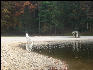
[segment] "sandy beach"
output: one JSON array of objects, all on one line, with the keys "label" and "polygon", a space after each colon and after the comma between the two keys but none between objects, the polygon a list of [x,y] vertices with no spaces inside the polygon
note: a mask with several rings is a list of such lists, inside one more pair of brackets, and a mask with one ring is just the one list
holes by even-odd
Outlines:
[{"label": "sandy beach", "polygon": [[[48,56],[42,55],[38,53],[34,52],[30,52],[25,49],[26,37],[1,37],[1,69],[4,70],[68,70],[68,66],[69,67],[63,60],[59,60]],[[33,40],[35,45],[36,43],[34,42],[40,43],[38,44],[47,43],[43,41],[57,41],[55,42],[62,41],[73,41],[77,40],[88,41],[93,42],[93,36],[82,36],[79,38],[74,38],[71,36],[31,36],[30,39],[32,42]]]},{"label": "sandy beach", "polygon": [[21,48],[26,46],[23,45],[23,46],[19,44],[24,44],[26,42],[26,38],[24,37],[1,37],[1,70],[67,70],[68,66],[64,61],[52,58],[52,57],[42,55],[35,52],[29,52],[25,49]]}]

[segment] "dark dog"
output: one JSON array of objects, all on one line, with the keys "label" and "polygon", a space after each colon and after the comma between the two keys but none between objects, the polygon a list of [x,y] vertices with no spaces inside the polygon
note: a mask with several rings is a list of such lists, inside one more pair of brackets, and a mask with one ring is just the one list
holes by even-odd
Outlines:
[{"label": "dark dog", "polygon": [[73,37],[77,38],[81,37],[79,35],[79,32],[77,31],[73,31],[73,33],[72,31]]}]

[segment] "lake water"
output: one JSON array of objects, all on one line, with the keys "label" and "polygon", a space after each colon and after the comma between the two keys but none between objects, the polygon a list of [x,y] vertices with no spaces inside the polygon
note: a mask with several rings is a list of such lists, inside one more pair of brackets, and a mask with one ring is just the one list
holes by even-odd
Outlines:
[{"label": "lake water", "polygon": [[[93,70],[93,42],[89,43],[85,43],[75,42],[74,43],[64,44],[65,43],[61,44],[59,44],[49,45],[48,43],[47,48],[40,48],[36,49],[38,48],[33,48],[34,50],[32,51],[34,51],[41,54],[53,57],[54,58],[56,58],[64,61],[69,65],[69,69],[67,70]],[[45,47],[44,45],[43,47]]]}]

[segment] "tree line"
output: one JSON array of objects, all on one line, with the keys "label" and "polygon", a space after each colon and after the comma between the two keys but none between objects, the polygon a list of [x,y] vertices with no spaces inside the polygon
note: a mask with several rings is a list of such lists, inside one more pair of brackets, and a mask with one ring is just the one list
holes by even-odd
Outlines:
[{"label": "tree line", "polygon": [[7,33],[5,34],[23,34],[27,32],[31,34],[35,34],[48,35],[54,35],[59,34],[64,35],[66,33],[72,32],[73,30],[77,30],[81,32],[83,32],[92,31],[93,29],[91,26],[92,26],[93,19],[88,18],[87,15],[87,9],[80,6],[80,2],[78,1],[1,1],[1,33],[3,34]]}]

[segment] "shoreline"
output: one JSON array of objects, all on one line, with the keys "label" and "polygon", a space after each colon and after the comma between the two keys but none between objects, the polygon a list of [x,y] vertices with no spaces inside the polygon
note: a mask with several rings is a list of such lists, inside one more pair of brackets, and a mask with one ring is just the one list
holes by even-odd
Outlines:
[{"label": "shoreline", "polygon": [[42,55],[38,53],[34,52],[28,52],[28,51],[24,49],[23,50],[21,45],[20,47],[20,44],[25,42],[26,39],[22,37],[11,37],[13,38],[7,37],[8,38],[4,37],[2,38],[1,36],[1,70],[7,70],[5,69],[16,70],[46,70],[51,69],[49,70],[56,69],[60,69],[65,70],[63,69],[67,70],[68,65],[63,61],[53,58],[48,56]]}]

